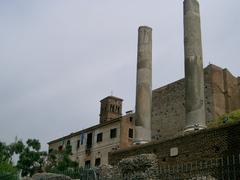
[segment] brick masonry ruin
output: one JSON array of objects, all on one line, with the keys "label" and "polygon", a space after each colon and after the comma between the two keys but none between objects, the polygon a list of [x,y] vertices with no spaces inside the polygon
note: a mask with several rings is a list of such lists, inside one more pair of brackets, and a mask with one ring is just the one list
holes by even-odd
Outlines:
[{"label": "brick masonry ruin", "polygon": [[[152,140],[163,140],[168,137],[174,137],[182,133],[184,129],[185,125],[185,96],[184,79],[175,82],[167,85],[158,89],[153,90],[152,107]],[[232,75],[227,69],[223,69],[214,65],[210,65],[205,68],[204,72],[205,86],[205,98],[206,118],[207,124],[212,121],[217,117],[224,114],[240,108],[240,81],[238,76],[238,78]]]},{"label": "brick masonry ruin", "polygon": [[159,165],[173,165],[179,163],[179,164],[189,162],[200,160],[215,158],[230,154],[239,154],[240,146],[240,122],[236,122],[236,123],[223,126],[218,128],[206,129],[195,132],[188,134],[182,135],[176,138],[169,139],[164,141],[157,141],[142,145],[136,146],[123,150],[116,151],[109,154],[109,163],[112,165],[117,165],[121,160],[129,157],[136,156],[142,154],[155,154]]}]

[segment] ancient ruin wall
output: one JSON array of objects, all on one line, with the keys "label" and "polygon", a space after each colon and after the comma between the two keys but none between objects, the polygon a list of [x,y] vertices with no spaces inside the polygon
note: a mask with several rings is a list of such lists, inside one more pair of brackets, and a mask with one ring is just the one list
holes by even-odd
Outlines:
[{"label": "ancient ruin wall", "polygon": [[238,79],[231,74],[227,69],[225,69],[223,70],[224,74],[224,83],[225,93],[226,109],[227,112],[230,112],[238,108],[239,108],[240,104],[239,92],[238,83]]},{"label": "ancient ruin wall", "polygon": [[211,76],[212,82],[212,92],[214,92],[213,95],[213,107],[214,105],[213,117],[215,118],[225,113],[226,111],[226,107],[224,91],[224,84],[223,73],[223,69],[220,68],[216,66],[211,66],[214,67],[210,69]]},{"label": "ancient ruin wall", "polygon": [[[152,122],[152,140],[160,140],[164,138],[172,136],[176,136],[177,134],[182,132],[185,126],[185,90],[184,79],[180,79],[182,80],[177,81],[166,86],[160,88],[153,91]],[[207,122],[213,119],[213,95],[211,79],[211,75],[210,68],[206,68],[204,72],[205,84],[205,100],[206,116]]]},{"label": "ancient ruin wall", "polygon": [[[109,153],[109,162],[111,165],[115,165],[123,159],[128,157],[135,156],[141,154],[156,154],[159,165],[163,165],[168,164],[168,165],[182,163],[192,162],[200,160],[215,158],[221,157],[228,154],[239,154],[240,146],[240,138],[239,134],[240,130],[240,122],[236,122],[236,123],[223,126],[219,128],[208,129],[202,130],[198,132],[174,138],[160,142],[155,141],[144,145],[138,146],[134,146],[130,148],[121,150],[114,152]],[[174,153],[171,153],[172,149],[176,149]]]},{"label": "ancient ruin wall", "polygon": [[215,118],[225,113],[227,113],[235,110],[240,108],[240,95],[239,82],[239,78],[237,78],[230,73],[227,69],[222,69],[216,66],[212,65],[211,66],[211,72],[213,97],[213,101],[214,109],[213,113],[214,118]]},{"label": "ancient ruin wall", "polygon": [[159,140],[163,138],[163,137],[175,135],[175,134],[183,129],[185,121],[185,110],[184,105],[185,107],[184,92],[184,80],[180,80],[173,83],[153,91],[153,99],[152,104],[153,102],[152,111],[152,139],[155,140]]},{"label": "ancient ruin wall", "polygon": [[[160,140],[164,139],[168,137],[176,136],[182,133],[185,123],[185,96],[184,79],[180,80],[155,90],[153,90],[152,109],[152,140]],[[206,118],[207,124],[213,120],[221,115],[226,113],[240,108],[240,99],[239,82],[239,78],[234,77],[230,72],[214,65],[210,65],[204,69],[205,91],[205,100]]]}]

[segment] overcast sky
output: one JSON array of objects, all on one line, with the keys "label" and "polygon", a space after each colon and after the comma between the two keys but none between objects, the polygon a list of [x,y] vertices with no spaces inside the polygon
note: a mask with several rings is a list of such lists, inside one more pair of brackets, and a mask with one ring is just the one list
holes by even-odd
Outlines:
[{"label": "overcast sky", "polygon": [[[153,27],[153,89],[154,89],[184,77],[183,26],[183,0],[67,0],[0,0],[0,122],[0,141],[13,142],[15,135],[24,140],[28,138],[39,138],[45,151],[47,147],[47,142],[98,123],[99,119],[100,100],[109,95],[112,90],[114,95],[124,99],[124,112],[134,108],[135,96],[136,63],[137,47],[137,30],[140,25],[147,25]],[[204,58],[204,67],[210,62],[229,69],[236,76],[240,75],[240,61],[239,57],[240,49],[240,0],[201,0],[200,5],[201,9],[202,31]]]}]

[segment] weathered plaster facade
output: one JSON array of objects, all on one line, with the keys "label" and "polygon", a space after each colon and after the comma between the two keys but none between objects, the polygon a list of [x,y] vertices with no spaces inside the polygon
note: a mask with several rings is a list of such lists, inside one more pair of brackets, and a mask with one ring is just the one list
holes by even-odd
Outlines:
[{"label": "weathered plaster facade", "polygon": [[118,109],[118,107],[122,108],[121,105],[122,99],[110,96],[101,101],[101,108],[104,106],[104,111],[101,109],[102,113],[104,118],[100,118],[100,124],[69,135],[55,140],[48,143],[50,149],[60,150],[66,147],[68,142],[72,147],[72,154],[71,159],[78,162],[80,166],[98,166],[104,164],[108,164],[108,154],[109,152],[118,150],[120,148],[126,148],[131,146],[133,142],[133,137],[134,119],[132,113],[113,119],[113,116],[117,116],[122,113]]}]

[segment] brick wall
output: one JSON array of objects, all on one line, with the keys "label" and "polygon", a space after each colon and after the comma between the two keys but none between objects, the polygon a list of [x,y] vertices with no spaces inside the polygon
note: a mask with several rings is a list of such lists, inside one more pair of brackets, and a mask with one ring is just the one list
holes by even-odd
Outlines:
[{"label": "brick wall", "polygon": [[217,117],[225,113],[226,113],[226,109],[225,94],[224,86],[223,69],[220,68],[216,66],[212,65],[213,69],[212,67],[211,73],[212,85],[213,97],[214,110],[213,113],[214,117]]},{"label": "brick wall", "polygon": [[[171,139],[160,142],[151,142],[151,143],[139,146],[135,146],[128,149],[118,151],[109,153],[109,163],[113,165],[117,163],[124,158],[141,154],[147,154],[152,153],[156,154],[159,164],[172,164],[189,162],[211,158],[220,157],[226,154],[230,154],[239,153],[240,149],[240,120],[238,123],[223,126],[218,128],[208,129],[202,130],[195,133],[180,136],[176,138]],[[170,148],[178,148],[178,155],[174,157],[170,157]]]},{"label": "brick wall", "polygon": [[224,76],[225,88],[225,92],[226,108],[227,112],[230,112],[236,109],[240,106],[239,92],[238,83],[238,79],[231,74],[227,69],[224,69]]}]

